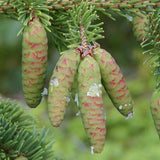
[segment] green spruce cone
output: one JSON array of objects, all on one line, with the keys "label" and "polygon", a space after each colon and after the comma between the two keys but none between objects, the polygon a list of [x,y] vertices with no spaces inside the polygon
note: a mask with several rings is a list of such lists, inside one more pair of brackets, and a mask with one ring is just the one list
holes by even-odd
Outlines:
[{"label": "green spruce cone", "polygon": [[47,39],[46,31],[37,17],[34,17],[29,23],[24,30],[23,34],[22,49],[22,80],[24,96],[26,103],[31,107],[35,107],[40,103],[41,99],[42,98],[41,93],[43,90],[45,82],[47,65],[47,54],[48,50]]},{"label": "green spruce cone", "polygon": [[87,55],[81,62],[78,71],[78,96],[80,108],[80,110],[84,126],[85,129],[92,146],[94,154],[95,153],[101,153],[105,142],[105,137],[106,131],[105,124],[105,120],[103,108],[102,92],[102,88],[100,71],[99,67],[97,63],[91,56]]},{"label": "green spruce cone", "polygon": [[154,121],[155,127],[159,136],[160,139],[160,91],[158,88],[157,91],[156,89],[152,95],[151,100],[151,111],[152,117]]},{"label": "green spruce cone", "polygon": [[19,157],[14,160],[28,160],[26,157],[22,156]]},{"label": "green spruce cone", "polygon": [[48,110],[49,118],[53,126],[57,127],[61,124],[62,120],[63,120],[67,105],[69,101],[71,87],[74,81],[75,76],[77,72],[77,70],[80,60],[80,53],[74,50],[67,50],[67,51],[63,53],[63,54],[58,61],[53,72],[52,76],[50,80],[49,86],[48,105]]},{"label": "green spruce cone", "polygon": [[132,24],[133,22],[133,31],[135,36],[137,40],[137,41],[142,42],[144,37],[145,37],[147,26],[146,25],[148,22],[147,17],[138,11],[137,12],[138,15],[139,13],[140,17],[139,16],[135,16],[133,19]]},{"label": "green spruce cone", "polygon": [[133,113],[133,102],[130,95],[129,90],[126,84],[124,77],[121,72],[119,67],[116,63],[112,56],[106,51],[105,50],[100,48],[96,48],[95,50],[94,48],[94,57],[99,65],[101,71],[102,81],[103,85],[114,105],[122,115],[126,116],[128,118],[132,117]]}]

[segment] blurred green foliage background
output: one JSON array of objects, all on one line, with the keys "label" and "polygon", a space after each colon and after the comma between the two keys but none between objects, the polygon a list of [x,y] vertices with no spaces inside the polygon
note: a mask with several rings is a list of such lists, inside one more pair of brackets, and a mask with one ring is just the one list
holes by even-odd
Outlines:
[{"label": "blurred green foliage background", "polygon": [[[132,119],[127,120],[122,116],[118,112],[113,106],[107,95],[104,95],[105,106],[105,110],[107,117],[106,123],[107,131],[105,147],[101,154],[95,154],[91,155],[90,146],[83,127],[80,116],[76,116],[78,110],[73,101],[70,102],[62,125],[58,128],[53,128],[50,124],[48,118],[46,96],[43,103],[42,103],[35,109],[31,109],[26,106],[22,93],[21,72],[21,45],[22,35],[17,37],[17,33],[21,27],[20,23],[16,21],[8,19],[0,18],[0,96],[7,97],[14,99],[23,104],[24,108],[28,114],[31,114],[37,118],[38,122],[38,127],[46,126],[50,130],[49,134],[54,134],[55,139],[55,143],[53,146],[53,152],[59,157],[65,160],[152,160],[160,160],[160,146],[159,141],[150,112],[150,98],[155,86],[154,82],[154,78],[149,67],[143,64],[146,57],[142,53],[143,51],[133,35],[132,26],[131,22],[128,22],[125,18],[117,17],[117,21],[113,21],[105,17],[101,17],[104,22],[104,33],[105,39],[99,41],[101,47],[109,51],[116,60],[126,78],[127,83],[134,101],[134,115]],[[48,32],[49,46],[49,53],[48,70],[46,83],[46,87],[48,87],[48,82],[58,58],[58,53],[53,44],[49,33]]]}]

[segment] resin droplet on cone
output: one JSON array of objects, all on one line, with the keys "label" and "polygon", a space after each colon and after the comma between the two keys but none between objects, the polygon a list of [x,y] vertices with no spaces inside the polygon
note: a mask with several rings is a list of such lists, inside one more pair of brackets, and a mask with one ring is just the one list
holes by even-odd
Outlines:
[{"label": "resin droplet on cone", "polygon": [[68,102],[70,96],[70,92],[72,84],[73,84],[74,80],[80,60],[80,54],[74,50],[69,50],[63,53],[63,54],[58,61],[56,65],[49,83],[49,87],[48,104],[48,110],[49,118],[53,126],[58,127],[61,123],[64,117],[64,116]]},{"label": "resin droplet on cone", "polygon": [[105,127],[105,120],[103,108],[102,92],[101,77],[99,67],[97,63],[92,57],[88,55],[81,62],[79,66],[78,73],[78,94],[80,109],[85,129],[90,141],[93,148],[94,153],[99,153],[102,151],[105,141],[106,128]]},{"label": "resin droplet on cone", "polygon": [[100,48],[96,48],[95,50],[94,48],[94,57],[99,65],[101,72],[102,80],[104,87],[106,90],[114,105],[119,111],[121,114],[127,117],[132,114],[133,114],[133,103],[130,95],[129,90],[127,86],[124,78],[121,72],[119,67],[116,63],[112,56],[106,51],[105,50]]},{"label": "resin droplet on cone", "polygon": [[46,74],[48,45],[47,44],[47,37],[46,32],[41,23],[37,17],[34,17],[25,28],[23,33],[22,50],[22,80],[24,96],[26,103],[31,107],[35,107],[40,104],[41,98],[42,98],[41,93],[43,90],[45,82]]},{"label": "resin droplet on cone", "polygon": [[151,110],[152,118],[153,118],[156,129],[159,136],[160,138],[160,90],[155,90],[153,94],[152,93],[151,102]]}]

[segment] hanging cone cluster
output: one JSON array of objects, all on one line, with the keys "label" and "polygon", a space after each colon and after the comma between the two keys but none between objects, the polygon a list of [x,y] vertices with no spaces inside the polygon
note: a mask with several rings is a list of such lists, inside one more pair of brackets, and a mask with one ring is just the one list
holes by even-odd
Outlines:
[{"label": "hanging cone cluster", "polygon": [[47,51],[48,53],[47,37],[46,32],[42,25],[38,17],[34,17],[32,18],[34,19],[30,20],[23,33],[22,50],[22,80],[24,96],[26,103],[31,107],[36,107],[40,102],[42,97],[41,94],[43,90],[45,82],[46,73],[47,65]]},{"label": "hanging cone cluster", "polygon": [[160,90],[158,89],[154,91],[151,98],[151,107],[150,107],[153,120],[154,120],[155,127],[160,138],[160,117],[159,119],[160,115],[160,98],[159,100],[160,94]]},{"label": "hanging cone cluster", "polygon": [[[102,88],[104,87],[114,105],[122,115],[124,115],[127,119],[133,116],[133,103],[127,86],[119,67],[111,55],[107,51],[96,46],[89,46],[85,37],[86,36],[82,36],[82,46],[68,50],[60,54],[61,55],[54,69],[49,83],[48,96],[48,115],[52,126],[59,127],[63,121],[70,98],[77,98],[77,104],[79,108],[86,133],[90,142],[93,153],[101,153],[105,142],[106,131],[105,116],[103,103]],[[24,28],[22,47],[22,78],[24,97],[27,104],[31,107],[37,107],[41,101],[42,95],[41,95],[44,88],[46,74],[47,56],[47,35],[38,17],[34,17],[29,22],[25,29]],[[84,35],[84,26],[81,30]]]},{"label": "hanging cone cluster", "polygon": [[[77,100],[77,104],[79,108],[86,133],[90,142],[92,151],[95,153],[101,153],[104,147],[106,132],[105,116],[103,103],[102,88],[104,87],[116,109],[127,119],[133,117],[133,102],[124,77],[119,67],[112,56],[107,51],[96,46],[88,46],[88,43],[91,43],[96,40],[103,38],[101,34],[104,30],[100,27],[103,23],[93,24],[91,23],[100,17],[96,14],[97,10],[90,3],[83,1],[74,7],[63,15],[61,11],[62,17],[60,14],[56,15],[57,11],[56,10],[49,12],[50,6],[46,2],[39,3],[41,2],[34,3],[27,1],[20,10],[16,10],[18,18],[23,24],[24,28],[22,46],[22,82],[24,97],[26,102],[30,107],[34,108],[38,106],[42,99],[42,93],[44,89],[47,66],[47,51],[48,53],[47,36],[44,27],[50,31],[52,30],[58,33],[53,32],[58,49],[61,48],[61,44],[73,49],[64,52],[57,62],[49,83],[48,102],[48,113],[52,126],[56,127],[60,126],[64,118],[68,103],[71,97]],[[159,33],[159,12],[158,10],[152,13],[146,10],[150,16],[148,19],[141,12],[137,11],[138,16],[134,16],[133,21],[133,30],[136,37],[139,42],[143,42],[141,46],[145,47],[150,45],[154,48],[144,52],[152,55],[147,60],[147,61],[153,57],[158,56],[154,63],[154,70],[156,76],[160,75],[159,73]],[[155,126],[160,138],[160,99],[160,90],[158,89],[153,92],[151,103],[151,111]],[[28,158],[21,156],[16,158],[18,160]],[[83,45],[79,47],[75,49],[72,48],[79,45]],[[107,13],[110,18],[113,18],[111,14]],[[20,4],[15,3],[14,8]],[[148,5],[148,9],[153,7]],[[2,13],[5,11],[2,7]],[[158,50],[157,52],[151,52],[155,50]],[[65,24],[61,22],[65,20]],[[47,27],[51,25],[51,29]],[[53,22],[49,20],[54,19]],[[99,10],[105,13],[103,10]],[[68,41],[66,44],[65,40]]]},{"label": "hanging cone cluster", "polygon": [[132,117],[133,113],[133,103],[127,86],[119,67],[113,58],[109,53],[102,49],[97,47],[92,50],[88,47],[90,49],[81,50],[81,51],[77,49],[65,51],[59,59],[56,65],[49,83],[48,106],[48,112],[51,123],[54,127],[58,127],[62,123],[69,99],[70,96],[77,97],[74,95],[78,95],[78,102],[82,119],[86,133],[89,139],[94,153],[101,153],[105,142],[106,128],[105,119],[105,115],[103,107],[102,88],[102,83],[103,84],[113,103],[118,110],[123,115],[127,118]]},{"label": "hanging cone cluster", "polygon": [[[119,111],[123,115],[127,118],[132,117],[133,113],[133,106],[129,91],[123,76],[118,65],[116,63],[112,56],[106,51],[96,46],[96,47],[87,46],[87,49],[82,47],[75,49],[71,49],[63,52],[58,61],[55,67],[49,83],[48,100],[48,113],[51,123],[54,127],[58,127],[62,123],[68,103],[71,97],[75,98],[75,95],[78,95],[78,99],[80,111],[85,130],[89,139],[94,153],[101,153],[105,142],[106,129],[104,112],[103,107],[102,89],[103,85],[114,105]],[[42,25],[40,21],[37,17],[33,17],[33,18],[28,24],[24,31],[23,35],[22,50],[23,48],[22,57],[22,79],[24,96],[27,104],[31,107],[36,107],[40,102],[42,97],[41,94],[44,88],[46,74],[47,56],[47,38],[45,30]]]}]

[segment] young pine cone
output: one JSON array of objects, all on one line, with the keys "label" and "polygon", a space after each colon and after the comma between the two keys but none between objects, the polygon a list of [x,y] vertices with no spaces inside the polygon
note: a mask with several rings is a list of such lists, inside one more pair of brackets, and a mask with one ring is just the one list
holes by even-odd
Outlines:
[{"label": "young pine cone", "polygon": [[146,16],[139,12],[138,11],[139,16],[135,16],[133,19],[132,24],[133,22],[133,31],[136,38],[138,42],[143,42],[144,37],[145,38],[147,26],[146,24],[148,23],[148,20]]},{"label": "young pine cone", "polygon": [[84,126],[85,129],[92,146],[95,153],[99,153],[102,151],[105,141],[106,128],[105,127],[105,120],[103,108],[102,91],[101,77],[99,67],[97,63],[91,56],[87,55],[81,62],[79,66],[78,73],[78,96],[81,114]]},{"label": "young pine cone", "polygon": [[123,75],[122,74],[119,67],[116,63],[112,56],[106,51],[105,50],[100,48],[96,48],[95,50],[94,48],[94,57],[97,62],[99,65],[101,73],[103,85],[114,105],[122,115],[126,116],[128,118],[132,117],[133,113],[133,106],[131,97]]},{"label": "young pine cone", "polygon": [[53,126],[57,127],[61,124],[62,120],[63,120],[67,105],[69,101],[71,87],[74,81],[75,76],[77,72],[77,70],[80,60],[80,53],[74,50],[67,50],[67,51],[63,53],[63,54],[58,61],[56,65],[49,83],[49,87],[48,104],[48,112],[50,120]]},{"label": "young pine cone", "polygon": [[41,94],[43,90],[45,82],[47,65],[47,54],[48,50],[47,39],[46,31],[37,17],[33,17],[33,18],[28,24],[25,28],[23,33],[22,50],[22,81],[24,96],[26,103],[31,107],[36,107],[40,102],[42,97]]},{"label": "young pine cone", "polygon": [[156,89],[152,95],[151,102],[151,111],[152,117],[154,121],[155,127],[160,138],[160,92],[157,88],[157,91]]}]

